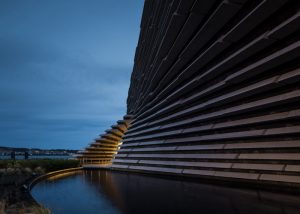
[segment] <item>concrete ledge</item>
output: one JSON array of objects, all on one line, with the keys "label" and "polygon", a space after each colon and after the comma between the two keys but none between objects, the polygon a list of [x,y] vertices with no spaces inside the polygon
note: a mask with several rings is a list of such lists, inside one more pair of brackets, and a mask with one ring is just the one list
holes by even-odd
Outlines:
[{"label": "concrete ledge", "polygon": [[61,170],[56,171],[47,173],[37,177],[32,180],[28,185],[28,190],[30,191],[34,186],[36,184],[42,180],[43,180],[50,177],[60,174],[71,172],[78,171],[82,170],[82,167],[78,167],[76,168],[72,168]]}]

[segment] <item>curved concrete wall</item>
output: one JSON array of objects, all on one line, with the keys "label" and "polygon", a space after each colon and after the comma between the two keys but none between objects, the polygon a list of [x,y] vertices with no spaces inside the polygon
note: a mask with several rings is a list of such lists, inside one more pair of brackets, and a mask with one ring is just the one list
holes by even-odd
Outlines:
[{"label": "curved concrete wall", "polygon": [[292,185],[300,185],[300,65],[300,43],[299,39],[300,19],[299,15],[300,1],[296,0],[165,0],[146,0],[141,23],[141,30],[135,57],[135,61],[127,103],[129,114],[134,116],[131,126],[124,136],[123,143],[113,162],[112,168],[117,169],[185,176],[193,176],[212,179],[226,179],[247,182]]}]

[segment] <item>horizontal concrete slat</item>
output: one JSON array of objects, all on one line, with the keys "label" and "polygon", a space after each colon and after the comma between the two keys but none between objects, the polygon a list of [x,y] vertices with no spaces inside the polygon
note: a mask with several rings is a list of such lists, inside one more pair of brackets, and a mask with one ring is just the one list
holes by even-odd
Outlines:
[{"label": "horizontal concrete slat", "polygon": [[174,173],[178,174],[181,173],[182,169],[168,168],[153,167],[139,166],[129,166],[129,169],[139,170],[152,171],[156,171],[166,173]]},{"label": "horizontal concrete slat", "polygon": [[231,168],[232,163],[211,162],[193,162],[175,161],[170,161],[152,160],[141,160],[137,162],[140,164],[150,164],[163,165],[180,166],[196,167],[200,167],[217,168]]},{"label": "horizontal concrete slat", "polygon": [[266,181],[284,182],[293,183],[300,183],[300,176],[283,175],[269,174],[262,174],[259,179],[259,180]]}]

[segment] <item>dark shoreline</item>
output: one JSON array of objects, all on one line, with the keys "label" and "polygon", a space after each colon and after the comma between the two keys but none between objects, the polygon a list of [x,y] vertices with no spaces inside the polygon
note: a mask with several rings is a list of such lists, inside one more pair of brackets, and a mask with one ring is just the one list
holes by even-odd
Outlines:
[{"label": "dark shoreline", "polygon": [[11,184],[7,185],[0,185],[0,195],[1,195],[0,199],[3,207],[1,211],[4,210],[7,214],[10,213],[16,213],[20,211],[22,211],[25,213],[30,213],[34,207],[38,207],[39,205],[33,198],[28,190],[22,186],[28,184],[31,180],[35,178],[37,176],[32,176],[31,178],[27,179],[24,183],[17,185]]}]

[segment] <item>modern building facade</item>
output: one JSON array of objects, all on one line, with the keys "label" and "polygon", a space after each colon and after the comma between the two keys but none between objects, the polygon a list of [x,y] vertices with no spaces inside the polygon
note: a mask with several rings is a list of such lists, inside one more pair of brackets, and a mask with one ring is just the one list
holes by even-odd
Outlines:
[{"label": "modern building facade", "polygon": [[192,177],[207,179],[235,181],[256,184],[266,184],[290,187],[300,187],[300,23],[300,1],[295,0],[146,0],[142,17],[140,35],[136,52],[127,103],[127,116],[87,149],[81,159],[86,164],[104,160],[112,164],[111,169],[157,174]]}]

